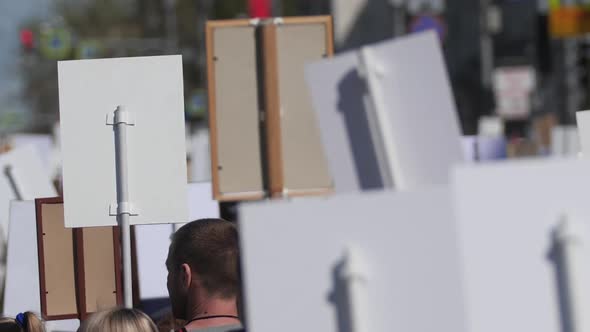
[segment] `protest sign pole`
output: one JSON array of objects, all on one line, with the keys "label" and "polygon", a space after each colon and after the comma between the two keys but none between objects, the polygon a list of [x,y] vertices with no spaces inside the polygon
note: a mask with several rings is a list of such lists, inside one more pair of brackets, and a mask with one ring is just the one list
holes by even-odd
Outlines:
[{"label": "protest sign pole", "polygon": [[127,127],[135,125],[130,115],[122,106],[118,106],[114,113],[113,122],[115,137],[115,148],[117,195],[117,203],[116,212],[118,223],[121,229],[122,243],[123,276],[124,296],[124,306],[131,309],[133,305],[132,290],[131,253],[130,219],[132,207],[129,201],[128,182],[127,140]]},{"label": "protest sign pole", "polygon": [[557,260],[558,266],[557,268],[563,282],[560,288],[564,300],[562,312],[565,316],[563,319],[569,327],[569,331],[576,332],[588,331],[585,317],[586,309],[586,291],[584,273],[586,258],[584,252],[585,239],[584,238],[585,230],[583,224],[573,219],[571,215],[567,215],[562,220],[560,224],[553,230],[553,239],[558,255]]}]

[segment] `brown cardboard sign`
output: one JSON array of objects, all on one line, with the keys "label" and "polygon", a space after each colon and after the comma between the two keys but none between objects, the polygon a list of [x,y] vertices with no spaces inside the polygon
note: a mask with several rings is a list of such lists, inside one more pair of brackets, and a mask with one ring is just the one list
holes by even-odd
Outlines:
[{"label": "brown cardboard sign", "polygon": [[90,313],[117,306],[122,304],[121,273],[121,261],[119,233],[118,227],[103,227],[68,229],[64,226],[63,203],[62,198],[48,198],[46,199],[36,199],[37,229],[41,299],[41,314],[45,320],[52,320],[76,318],[85,319]]},{"label": "brown cardboard sign", "polygon": [[79,317],[78,313],[75,274],[75,251],[73,231],[64,227],[63,205],[60,198],[36,199],[37,238],[38,242],[39,264],[40,280],[41,314],[45,320],[71,319]]},{"label": "brown cardboard sign", "polygon": [[330,16],[315,16],[262,20],[238,20],[208,21],[207,26],[207,48],[208,88],[213,194],[216,199],[222,201],[258,200],[267,197],[298,196],[330,193],[333,187],[304,75],[305,64],[333,55],[333,39],[332,20]]},{"label": "brown cardboard sign", "polygon": [[263,183],[259,104],[259,92],[257,75],[256,27],[249,24],[250,20],[208,21],[207,29],[208,107],[209,111],[213,189],[215,198],[219,200],[237,200],[260,199],[265,196]]},{"label": "brown cardboard sign", "polygon": [[332,182],[322,144],[319,130],[309,91],[305,79],[305,65],[320,60],[333,54],[331,24],[331,19],[328,15],[318,17],[284,18],[282,23],[274,26],[276,30],[276,69],[278,80],[278,98],[279,108],[267,107],[267,113],[276,112],[275,119],[280,119],[280,156],[276,158],[269,154],[270,163],[278,162],[274,167],[282,170],[281,188],[271,188],[271,196],[297,196],[319,194],[330,192],[332,188]]}]

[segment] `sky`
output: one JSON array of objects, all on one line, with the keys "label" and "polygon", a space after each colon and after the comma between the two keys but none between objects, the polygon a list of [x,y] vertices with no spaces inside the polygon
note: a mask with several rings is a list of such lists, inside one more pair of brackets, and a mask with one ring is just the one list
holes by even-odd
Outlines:
[{"label": "sky", "polygon": [[0,2],[0,112],[19,110],[25,111],[24,107],[19,98],[21,83],[18,70],[18,63],[20,54],[19,33],[19,25],[25,20],[31,17],[43,17],[48,15],[51,5],[52,0],[4,0]]}]

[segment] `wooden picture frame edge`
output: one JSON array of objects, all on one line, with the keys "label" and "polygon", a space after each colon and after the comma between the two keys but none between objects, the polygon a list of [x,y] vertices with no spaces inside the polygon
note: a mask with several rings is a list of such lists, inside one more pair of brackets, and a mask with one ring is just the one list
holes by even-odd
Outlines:
[{"label": "wooden picture frame edge", "polygon": [[280,112],[281,106],[279,90],[277,35],[277,26],[274,24],[268,24],[263,26],[261,36],[263,64],[263,107],[265,114],[265,139],[266,165],[269,195],[274,198],[282,196],[284,184],[284,179],[282,149],[281,122],[281,116]]},{"label": "wooden picture frame edge", "polygon": [[215,21],[208,21],[206,25],[206,55],[207,77],[207,91],[208,95],[207,99],[208,103],[208,118],[210,142],[210,154],[212,182],[212,194],[215,199],[220,199],[220,194],[219,190],[218,155],[217,123],[216,114],[216,100],[215,96],[216,92],[215,85],[215,77],[213,65],[213,52],[214,48],[213,31],[219,24],[219,22],[215,23]]}]

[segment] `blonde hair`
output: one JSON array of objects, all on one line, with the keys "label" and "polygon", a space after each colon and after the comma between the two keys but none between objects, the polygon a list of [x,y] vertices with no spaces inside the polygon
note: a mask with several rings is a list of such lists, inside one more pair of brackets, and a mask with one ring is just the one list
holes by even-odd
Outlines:
[{"label": "blonde hair", "polygon": [[42,321],[38,316],[31,312],[27,311],[27,312],[22,313],[23,321],[22,323],[17,321],[15,318],[7,317],[0,318],[0,332],[46,332]]},{"label": "blonde hair", "polygon": [[82,325],[80,331],[83,332],[105,332],[109,331],[116,332],[159,332],[151,319],[144,313],[136,309],[118,308],[108,310],[95,313],[88,318]]}]

